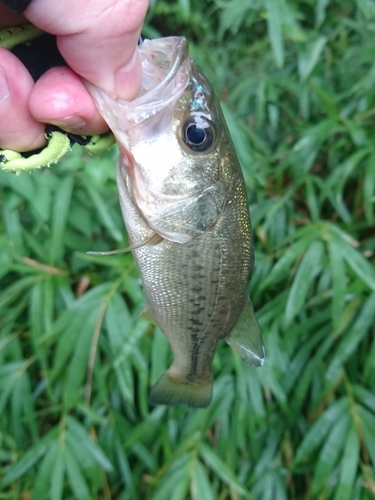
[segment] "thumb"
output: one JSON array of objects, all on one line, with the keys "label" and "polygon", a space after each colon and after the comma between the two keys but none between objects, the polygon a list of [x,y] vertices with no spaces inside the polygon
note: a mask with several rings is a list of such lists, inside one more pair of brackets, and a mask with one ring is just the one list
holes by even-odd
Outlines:
[{"label": "thumb", "polygon": [[108,92],[114,97],[118,97],[128,100],[132,99],[137,95],[141,82],[142,75],[141,64],[136,46],[149,3],[148,0],[68,0],[52,3],[48,0],[33,0],[24,13],[29,20],[42,29],[57,36],[59,50],[69,66],[84,79]]}]

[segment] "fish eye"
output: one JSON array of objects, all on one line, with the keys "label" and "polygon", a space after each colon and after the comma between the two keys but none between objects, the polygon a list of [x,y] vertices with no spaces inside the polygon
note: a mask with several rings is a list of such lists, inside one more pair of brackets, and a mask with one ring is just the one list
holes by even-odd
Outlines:
[{"label": "fish eye", "polygon": [[188,147],[192,150],[198,152],[203,152],[208,150],[212,144],[214,139],[214,128],[211,122],[206,118],[202,116],[193,116],[188,119],[184,124],[182,128],[182,136],[183,140]]}]

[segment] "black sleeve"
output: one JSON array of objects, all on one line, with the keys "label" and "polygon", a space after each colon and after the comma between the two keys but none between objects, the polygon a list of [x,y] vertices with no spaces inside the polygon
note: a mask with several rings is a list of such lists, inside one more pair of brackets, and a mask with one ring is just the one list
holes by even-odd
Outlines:
[{"label": "black sleeve", "polygon": [[67,66],[67,65],[58,50],[55,36],[48,34],[44,34],[26,43],[19,44],[11,50],[13,54],[17,56],[26,67],[35,81],[50,68],[58,66]]},{"label": "black sleeve", "polygon": [[0,1],[6,5],[14,12],[18,14],[22,13],[28,6],[31,2],[31,0],[0,0]]}]

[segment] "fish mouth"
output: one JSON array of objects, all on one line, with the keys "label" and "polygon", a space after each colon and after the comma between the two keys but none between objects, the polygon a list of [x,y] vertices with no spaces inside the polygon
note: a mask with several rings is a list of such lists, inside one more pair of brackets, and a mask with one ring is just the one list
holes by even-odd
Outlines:
[{"label": "fish mouth", "polygon": [[168,115],[173,116],[173,104],[181,95],[188,84],[191,72],[191,63],[188,52],[188,43],[185,37],[168,37],[160,39],[146,40],[138,47],[142,63],[143,76],[141,88],[137,98],[132,101],[112,98],[106,92],[87,82],[86,85],[100,113],[107,123],[121,146],[130,149],[140,138],[138,133],[129,133],[132,129],[156,116],[163,111],[163,122],[165,122]]},{"label": "fish mouth", "polygon": [[155,40],[146,40],[139,46],[139,50],[142,62],[143,78],[140,92],[136,100],[137,106],[141,106],[151,100],[154,107],[161,100],[166,101],[175,99],[164,91],[169,89],[169,84],[173,82],[179,85],[180,81],[174,82],[183,64],[186,60],[190,62],[188,51],[188,43],[186,37],[169,37]]}]

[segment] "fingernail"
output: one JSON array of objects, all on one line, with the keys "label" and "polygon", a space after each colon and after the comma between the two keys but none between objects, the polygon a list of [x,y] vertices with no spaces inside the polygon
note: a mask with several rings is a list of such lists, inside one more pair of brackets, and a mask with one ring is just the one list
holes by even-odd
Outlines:
[{"label": "fingernail", "polygon": [[10,97],[10,91],[7,79],[3,71],[1,69],[0,71],[0,101],[7,99]]},{"label": "fingernail", "polygon": [[78,115],[71,115],[64,117],[54,121],[54,124],[64,129],[75,130],[83,128],[87,123],[85,119]]},{"label": "fingernail", "polygon": [[129,101],[135,98],[138,94],[140,88],[142,77],[142,69],[139,54],[137,49],[129,63],[122,68],[118,70],[115,76],[114,85],[114,90],[116,97],[124,99]]}]

